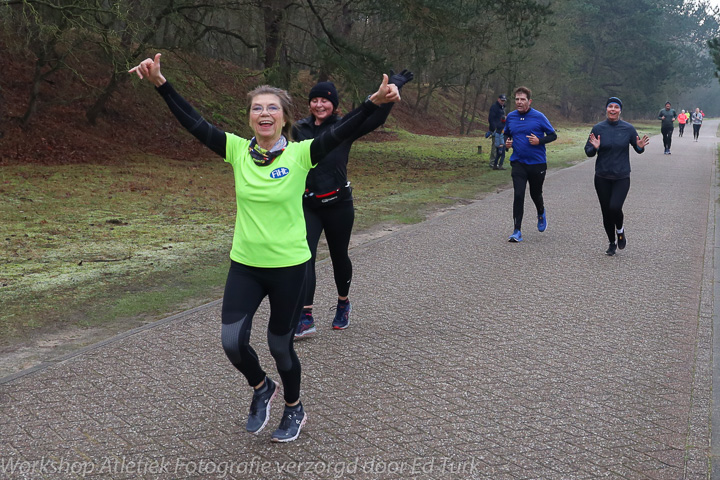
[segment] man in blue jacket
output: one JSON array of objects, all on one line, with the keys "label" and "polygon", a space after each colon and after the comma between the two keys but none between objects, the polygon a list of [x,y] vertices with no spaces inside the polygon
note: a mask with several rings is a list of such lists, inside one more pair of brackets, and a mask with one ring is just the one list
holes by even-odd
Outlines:
[{"label": "man in blue jacket", "polygon": [[493,146],[490,153],[490,166],[494,169],[498,169],[505,170],[502,165],[505,158],[505,149],[503,133],[505,114],[505,105],[507,98],[505,94],[501,94],[496,102],[490,108],[488,117],[489,133],[492,134]]},{"label": "man in blue jacket", "polygon": [[514,191],[513,211],[514,225],[514,232],[509,238],[509,242],[519,242],[523,240],[521,232],[526,186],[529,184],[531,198],[536,206],[538,219],[537,227],[539,232],[544,232],[547,227],[547,215],[542,196],[542,188],[547,169],[546,150],[545,145],[557,139],[557,134],[545,115],[531,107],[532,95],[530,88],[520,86],[516,89],[514,94],[516,109],[507,115],[504,133],[506,137],[505,145],[508,150],[512,148],[513,152],[510,158]]}]

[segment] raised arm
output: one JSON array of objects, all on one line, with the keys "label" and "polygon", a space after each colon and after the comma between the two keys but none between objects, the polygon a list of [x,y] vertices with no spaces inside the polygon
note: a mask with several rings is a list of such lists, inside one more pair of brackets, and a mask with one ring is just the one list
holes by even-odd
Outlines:
[{"label": "raised arm", "polygon": [[594,128],[590,134],[588,139],[585,145],[584,150],[587,157],[593,157],[597,152],[600,146],[600,134],[596,135]]},{"label": "raised arm", "polygon": [[160,52],[152,59],[148,58],[129,71],[129,73],[136,73],[140,79],[144,78],[155,85],[158,92],[163,98],[172,112],[181,124],[194,136],[222,158],[226,158],[226,137],[225,132],[209,123],[177,92],[161,73],[160,64]]},{"label": "raised arm", "polygon": [[[394,103],[387,103],[382,105],[363,122],[351,138],[353,140],[357,139],[373,131],[385,123],[390,113]],[[410,71],[404,68],[400,73],[396,73],[391,69],[388,84],[394,84],[400,91],[404,85],[413,80],[414,74]]]}]

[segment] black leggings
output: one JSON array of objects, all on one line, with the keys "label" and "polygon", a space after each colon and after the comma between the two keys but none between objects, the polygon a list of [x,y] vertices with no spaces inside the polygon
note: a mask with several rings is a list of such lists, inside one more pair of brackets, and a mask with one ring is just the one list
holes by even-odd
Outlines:
[{"label": "black leggings", "polygon": [[300,317],[305,285],[306,263],[295,266],[280,268],[264,268],[252,267],[232,261],[226,283],[222,309],[222,346],[229,360],[246,378],[250,386],[255,386],[261,383],[266,375],[259,362],[257,354],[249,344],[253,317],[264,298],[269,296],[270,312],[267,335],[270,352],[273,357],[284,388],[284,398],[287,403],[294,403],[299,399],[300,391],[301,366],[293,346],[294,332]]},{"label": "black leggings", "polygon": [[594,176],[594,184],[600,204],[603,218],[603,225],[607,234],[610,243],[615,243],[616,237],[616,231],[623,227],[624,216],[622,209],[630,187],[630,178],[618,179],[608,179]]},{"label": "black leggings", "polygon": [[701,124],[693,124],[693,138],[698,140]]},{"label": "black leggings", "polygon": [[514,193],[513,209],[514,227],[516,230],[520,230],[524,213],[524,207],[526,184],[529,184],[530,190],[530,196],[536,207],[538,216],[543,214],[544,210],[544,204],[542,194],[542,190],[547,168],[547,163],[527,165],[516,161],[511,161],[512,171],[511,176],[513,181]]},{"label": "black leggings", "polygon": [[667,127],[663,126],[662,128],[661,126],[661,131],[663,138],[663,144],[665,148],[665,149],[669,150],[671,147],[672,140],[672,136],[674,128],[673,126]]},{"label": "black leggings", "polygon": [[314,208],[304,206],[304,210],[307,232],[307,239],[312,257],[308,264],[307,285],[304,306],[313,305],[316,286],[316,276],[315,263],[318,245],[321,233],[324,229],[333,268],[334,278],[339,297],[348,297],[352,275],[352,265],[348,252],[349,245],[354,219],[354,207],[352,197],[329,206]]},{"label": "black leggings", "polygon": [[679,137],[682,137],[684,132],[685,124],[680,123],[679,126]]}]

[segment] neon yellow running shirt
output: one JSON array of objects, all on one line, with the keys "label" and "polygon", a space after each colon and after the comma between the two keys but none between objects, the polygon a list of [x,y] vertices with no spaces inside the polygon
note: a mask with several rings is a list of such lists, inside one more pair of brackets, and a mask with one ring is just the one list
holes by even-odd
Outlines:
[{"label": "neon yellow running shirt", "polygon": [[310,154],[311,139],[301,142],[290,142],[283,153],[267,166],[257,166],[249,153],[250,141],[226,132],[226,161],[232,165],[234,172],[237,210],[233,241],[230,258],[239,263],[254,267],[275,268],[299,265],[309,260],[311,256],[306,237],[306,228],[302,204],[307,174],[312,166]]}]

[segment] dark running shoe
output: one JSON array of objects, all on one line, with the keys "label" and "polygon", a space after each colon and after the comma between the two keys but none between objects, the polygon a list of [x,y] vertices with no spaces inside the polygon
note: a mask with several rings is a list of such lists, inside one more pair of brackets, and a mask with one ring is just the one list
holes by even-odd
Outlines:
[{"label": "dark running shoe", "polygon": [[351,303],[348,301],[345,303],[339,302],[335,308],[336,309],[335,316],[332,323],[332,328],[341,330],[348,328],[349,324],[349,315],[352,309]]},{"label": "dark running shoe", "polygon": [[311,336],[316,333],[316,328],[314,323],[314,319],[311,312],[303,312],[295,332],[294,337],[295,340]]},{"label": "dark running shoe", "polygon": [[626,237],[625,232],[621,233],[617,233],[617,248],[623,250],[626,246]]},{"label": "dark running shoe", "polygon": [[306,424],[307,416],[301,403],[298,408],[286,406],[278,429],[273,432],[271,439],[274,442],[290,442],[297,439],[303,426]]},{"label": "dark running shoe", "polygon": [[271,403],[277,394],[277,384],[266,376],[265,381],[268,387],[261,394],[256,390],[253,395],[246,427],[247,431],[254,434],[261,432],[268,422],[269,418]]},{"label": "dark running shoe", "polygon": [[611,243],[610,242],[609,247],[606,251],[605,254],[609,256],[614,256],[616,252],[617,247],[615,243]]}]

